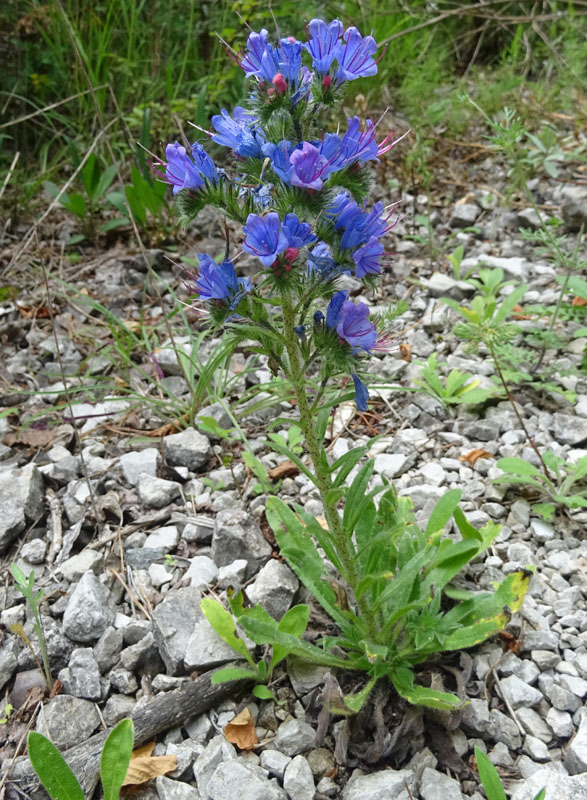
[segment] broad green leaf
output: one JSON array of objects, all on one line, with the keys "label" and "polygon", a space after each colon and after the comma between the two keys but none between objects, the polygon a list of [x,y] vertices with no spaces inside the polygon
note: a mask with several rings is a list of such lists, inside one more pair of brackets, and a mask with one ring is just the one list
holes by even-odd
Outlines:
[{"label": "broad green leaf", "polygon": [[213,673],[211,683],[215,684],[244,679],[250,679],[257,680],[259,676],[257,672],[252,669],[231,667],[222,668]]},{"label": "broad green leaf", "polygon": [[274,694],[267,686],[258,684],[254,687],[252,691],[253,695],[259,699],[264,700],[271,700],[279,704],[283,704],[283,700],[280,701]]},{"label": "broad green leaf", "polygon": [[460,603],[444,615],[444,622],[448,625],[457,623],[463,627],[473,626],[479,622],[491,620],[501,615],[506,607],[514,614],[521,606],[529,584],[530,574],[520,571],[508,576],[497,588],[494,593],[482,593]]},{"label": "broad green leaf", "polygon": [[74,774],[57,748],[43,735],[32,731],[28,736],[28,752],[31,763],[41,782],[53,800],[84,800],[84,794]]},{"label": "broad green leaf", "polygon": [[104,800],[117,800],[124,780],[126,776],[134,744],[134,729],[132,720],[126,719],[118,723],[108,736],[102,751],[100,763],[100,774],[104,795]]},{"label": "broad green leaf", "polygon": [[276,620],[271,620],[271,623],[245,616],[241,620],[244,631],[250,638],[258,644],[266,644],[277,645],[292,654],[327,666],[344,668],[348,667],[348,660],[332,655],[313,645],[292,635],[280,631]]},{"label": "broad green leaf", "polygon": [[573,483],[578,481],[587,476],[587,455],[579,459],[575,465],[573,469],[572,475]]},{"label": "broad green leaf", "polygon": [[545,787],[538,792],[534,798],[534,800],[545,800],[546,798],[546,787]]},{"label": "broad green leaf", "polygon": [[455,542],[448,540],[443,541],[437,557],[422,583],[422,586],[431,591],[433,586],[435,590],[443,589],[461,570],[469,561],[477,555],[480,549],[478,542],[470,539]]},{"label": "broad green leaf", "polygon": [[442,531],[452,516],[459,503],[462,493],[460,489],[453,489],[445,493],[437,502],[429,518],[425,531],[425,536],[428,537],[437,532]]},{"label": "broad green leaf", "polygon": [[232,616],[219,602],[214,600],[210,597],[204,597],[201,602],[201,610],[207,620],[219,636],[231,647],[248,661],[254,669],[254,663],[243,639],[238,636],[235,622]]},{"label": "broad green leaf", "polygon": [[480,532],[468,521],[460,507],[457,505],[453,512],[453,516],[459,530],[463,539],[475,539],[479,541],[483,541],[483,538]]},{"label": "broad green leaf", "polygon": [[499,775],[495,767],[484,752],[479,747],[475,747],[474,752],[480,779],[487,795],[488,800],[506,800],[506,795]]},{"label": "broad green leaf", "polygon": [[496,466],[505,472],[523,476],[528,476],[542,478],[543,476],[540,470],[526,460],[515,457],[506,457],[498,460]]},{"label": "broad green leaf", "polygon": [[449,693],[442,692],[418,685],[414,684],[414,676],[410,669],[401,667],[389,672],[389,676],[398,693],[414,705],[419,705],[431,708],[446,710],[450,710],[457,709],[463,706],[464,702],[454,695]]},{"label": "broad green leaf", "polygon": [[326,431],[330,417],[330,407],[325,407],[320,409],[317,415],[315,426],[316,434],[319,443],[323,442],[326,432]]},{"label": "broad green leaf", "polygon": [[70,211],[81,219],[85,217],[87,210],[86,202],[82,195],[75,193],[69,195],[67,204],[65,203],[62,196],[60,202]]},{"label": "broad green leaf", "polygon": [[421,569],[426,563],[430,557],[428,550],[422,550],[414,555],[398,572],[395,577],[391,578],[385,588],[375,600],[372,607],[372,611],[377,611],[381,608],[390,607],[396,602],[402,602],[403,605],[410,600],[414,583]]},{"label": "broad green leaf", "polygon": [[510,618],[510,613],[503,611],[490,620],[483,620],[477,621],[473,626],[459,628],[453,633],[446,636],[443,645],[442,650],[451,651],[465,649],[474,646],[483,642],[490,636],[504,629]]},{"label": "broad green leaf", "polygon": [[336,604],[336,598],[334,592],[326,580],[326,573],[324,564],[315,546],[309,533],[289,508],[278,498],[270,497],[266,505],[266,514],[283,556],[302,582],[306,586],[328,614],[344,629],[346,622],[341,610]]},{"label": "broad green leaf", "polygon": [[[310,609],[308,605],[300,604],[289,609],[279,622],[278,629],[283,632],[294,636],[300,639],[305,631],[309,620]],[[278,645],[274,645],[269,671],[271,673],[274,668],[284,659],[289,655],[289,651],[285,650]]]},{"label": "broad green leaf", "polygon": [[344,454],[334,462],[330,468],[330,472],[334,473],[338,470],[340,470],[333,480],[333,487],[337,487],[343,484],[347,477],[354,467],[361,459],[366,452],[366,448],[362,447],[358,448],[355,448]]},{"label": "broad green leaf", "polygon": [[94,197],[97,201],[103,196],[110,186],[117,174],[118,167],[115,163],[106,168],[101,174],[97,183]]},{"label": "broad green leaf", "polygon": [[367,488],[374,469],[374,460],[370,459],[360,470],[354,479],[348,491],[344,508],[342,524],[349,541],[349,545],[351,545],[350,537],[354,529],[356,522],[361,515],[365,504],[368,500]]}]

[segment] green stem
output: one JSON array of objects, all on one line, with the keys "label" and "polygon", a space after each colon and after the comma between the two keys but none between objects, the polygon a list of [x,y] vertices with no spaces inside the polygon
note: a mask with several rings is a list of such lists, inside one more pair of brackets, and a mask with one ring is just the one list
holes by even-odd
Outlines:
[{"label": "green stem", "polygon": [[[327,465],[316,431],[313,420],[314,407],[310,408],[305,389],[305,377],[297,345],[297,338],[294,331],[294,312],[288,292],[282,292],[282,300],[285,340],[290,366],[290,377],[296,396],[300,418],[299,423],[304,434],[316,477],[316,484],[319,490],[329,531],[344,571],[343,576],[356,596],[359,581],[350,540],[345,534],[339,513],[328,500],[332,485]],[[375,616],[371,612],[364,596],[356,600],[362,619],[372,638],[376,638],[377,632]]]}]

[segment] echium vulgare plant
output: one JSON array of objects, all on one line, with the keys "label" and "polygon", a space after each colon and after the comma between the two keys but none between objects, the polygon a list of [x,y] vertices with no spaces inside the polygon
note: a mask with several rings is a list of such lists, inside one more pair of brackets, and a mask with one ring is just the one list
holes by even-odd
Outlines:
[{"label": "echium vulgare plant", "polygon": [[[242,593],[228,592],[230,611],[211,598],[202,600],[202,609],[213,627],[248,662],[241,668],[227,668],[215,674],[215,681],[251,677],[258,681],[257,696],[268,697],[272,670],[290,654],[331,667],[366,672],[365,687],[357,694],[346,696],[338,713],[357,711],[379,678],[389,677],[398,693],[413,703],[446,709],[462,703],[456,695],[426,685],[413,668],[438,653],[473,646],[503,628],[522,601],[529,578],[524,572],[511,574],[493,593],[476,593],[451,585],[460,569],[490,546],[500,529],[491,522],[478,532],[471,526],[458,506],[460,491],[454,488],[439,500],[424,531],[416,526],[409,498],[399,498],[390,484],[372,487],[373,460],[360,465],[369,446],[356,448],[330,463],[323,442],[333,406],[354,396],[358,410],[366,411],[369,397],[362,366],[369,357],[389,349],[391,339],[363,302],[354,302],[340,286],[341,276],[350,274],[370,286],[383,269],[385,253],[382,239],[392,226],[393,208],[384,209],[380,201],[369,208],[369,165],[395,144],[391,135],[378,142],[378,123],[353,117],[344,132],[324,133],[322,120],[338,106],[347,82],[377,73],[376,40],[338,21],[311,20],[305,43],[291,37],[271,41],[267,29],[249,34],[245,53],[231,53],[254,83],[247,105],[212,117],[213,132],[201,131],[232,151],[233,175],[217,167],[200,142],[187,148],[177,143],[167,145],[165,160],[157,159],[156,168],[173,189],[181,216],[188,221],[209,204],[244,226],[241,249],[255,258],[259,271],[251,278],[237,276],[238,253],[218,258],[200,253],[198,270],[189,280],[202,316],[236,343],[247,340],[289,387],[299,418],[277,422],[296,425],[303,433],[309,461],[289,448],[283,438],[274,437],[272,447],[292,460],[321,493],[326,529],[300,506],[271,496],[265,510],[284,558],[333,621],[332,634],[312,643],[304,638],[310,607],[297,604],[278,622],[261,607],[248,607]],[[239,629],[257,645],[272,645],[271,659],[255,662]],[[458,534],[444,535],[444,528],[453,518]],[[350,375],[352,391],[343,388]]]}]

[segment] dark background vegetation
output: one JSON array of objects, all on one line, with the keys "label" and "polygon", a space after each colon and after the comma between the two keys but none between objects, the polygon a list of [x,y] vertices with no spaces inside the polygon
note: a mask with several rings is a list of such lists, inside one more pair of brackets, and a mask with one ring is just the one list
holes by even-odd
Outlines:
[{"label": "dark background vegetation", "polygon": [[[242,100],[246,91],[242,72],[227,56],[217,34],[238,50],[246,42],[246,23],[256,30],[275,26],[267,3],[256,0],[47,0],[4,0],[0,10],[0,172],[5,174],[18,151],[19,158],[2,202],[18,217],[41,193],[43,179],[62,183],[79,157],[108,124],[95,151],[106,166],[113,152],[125,171],[135,159],[144,167],[144,158],[134,149],[136,139],[159,153],[160,143],[178,137],[178,128],[190,120],[205,126],[211,114]],[[316,2],[283,0],[272,9],[282,34],[304,37],[303,24],[315,16],[340,18],[388,45],[376,79],[352,84],[355,107],[359,113],[375,113],[390,105],[391,120],[414,131],[401,154],[403,172],[428,185],[433,179],[433,159],[439,137],[464,138],[471,132],[474,110],[461,99],[466,89],[490,115],[508,104],[520,112],[529,128],[538,128],[553,114],[568,127],[585,125],[585,101],[587,0],[541,0],[466,2],[462,0],[356,0]],[[352,96],[346,109],[353,110]]]}]

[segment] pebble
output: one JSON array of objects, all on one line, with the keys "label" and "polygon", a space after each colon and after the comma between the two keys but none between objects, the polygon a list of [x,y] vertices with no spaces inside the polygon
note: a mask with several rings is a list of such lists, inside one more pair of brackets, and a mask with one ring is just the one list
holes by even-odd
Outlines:
[{"label": "pebble", "polygon": [[293,598],[299,587],[299,582],[293,571],[284,563],[271,558],[260,570],[253,584],[247,587],[247,594],[252,603],[261,605],[273,618],[279,621],[290,607]]},{"label": "pebble", "polygon": [[288,756],[292,757],[311,749],[314,743],[315,735],[314,729],[306,722],[297,719],[293,719],[288,722],[283,723],[278,729],[273,745],[276,749]]},{"label": "pebble", "polygon": [[142,504],[148,508],[161,508],[170,504],[180,495],[181,487],[179,483],[151,476],[147,473],[140,473],[137,480],[137,487],[139,498]]},{"label": "pebble", "polygon": [[254,518],[241,510],[221,510],[216,516],[210,556],[218,567],[226,566],[237,559],[243,559],[247,561],[247,577],[254,575],[264,561],[270,557],[272,550]]},{"label": "pebble", "polygon": [[269,772],[270,775],[276,777],[282,782],[286,768],[292,759],[290,757],[279,751],[274,749],[267,749],[262,752],[260,758],[260,765]]},{"label": "pebble", "polygon": [[155,784],[159,800],[201,800],[201,796],[197,789],[189,784],[182,781],[174,780],[164,776],[160,776],[155,779]]},{"label": "pebble", "polygon": [[544,767],[536,770],[527,780],[524,784],[513,793],[511,800],[534,800],[542,789],[547,788],[546,800],[587,800],[587,776],[583,775],[569,776],[560,773],[550,767]]},{"label": "pebble", "polygon": [[92,572],[97,575],[102,573],[104,561],[104,556],[95,550],[86,549],[64,561],[59,565],[59,569],[64,578],[71,583],[79,581],[85,573]]},{"label": "pebble", "polygon": [[526,706],[533,706],[538,704],[543,698],[543,693],[526,683],[515,675],[504,678],[500,682],[500,690],[502,695],[510,704],[514,710]]},{"label": "pebble", "polygon": [[162,441],[164,457],[169,465],[186,467],[192,471],[196,471],[205,465],[210,457],[212,451],[209,439],[192,427],[188,427],[184,431],[164,437]]},{"label": "pebble", "polygon": [[64,692],[80,698],[95,701],[100,701],[102,694],[102,690],[99,667],[94,655],[92,648],[79,648],[72,652],[68,666],[59,672],[58,678],[63,685]]},{"label": "pebble", "polygon": [[409,800],[408,789],[413,794],[415,778],[413,771],[409,770],[394,770],[389,769],[366,775],[355,769],[341,796],[343,800]]},{"label": "pebble", "polygon": [[43,707],[36,724],[35,730],[50,738],[57,748],[65,750],[88,739],[100,725],[100,717],[96,708],[92,702],[69,695],[58,695]]},{"label": "pebble", "polygon": [[43,480],[41,474],[35,465],[31,463],[19,469],[5,470],[0,473],[0,554],[6,551],[17,536],[24,531],[27,525],[42,515],[44,499],[44,493]]},{"label": "pebble", "polygon": [[242,758],[225,761],[218,766],[209,781],[206,792],[200,792],[206,800],[233,800],[238,797],[248,800],[288,800],[287,793],[273,780],[269,780],[262,768],[248,763]]},{"label": "pebble", "polygon": [[581,712],[579,726],[576,734],[569,745],[564,761],[564,765],[570,774],[574,775],[587,772],[587,709],[583,708]]},{"label": "pebble", "polygon": [[124,477],[128,484],[132,486],[136,486],[142,472],[151,477],[156,477],[161,458],[158,450],[154,448],[147,448],[140,451],[124,453],[119,459],[119,463]]},{"label": "pebble", "polygon": [[420,793],[422,800],[463,800],[463,796],[461,789],[460,782],[442,773],[428,767],[426,767],[421,778]]},{"label": "pebble", "polygon": [[99,638],[104,632],[108,626],[113,624],[116,614],[114,597],[107,587],[93,573],[88,572],[80,579],[69,600],[63,616],[63,629],[65,634],[75,642],[90,642]]},{"label": "pebble", "polygon": [[188,569],[183,576],[184,581],[189,581],[191,587],[202,590],[216,583],[218,576],[218,568],[213,560],[207,556],[197,556],[189,560],[191,561]]},{"label": "pebble", "polygon": [[297,755],[286,766],[283,778],[283,787],[291,799],[292,797],[296,800],[313,800],[315,792],[315,788],[313,774],[307,760],[301,755]]}]

